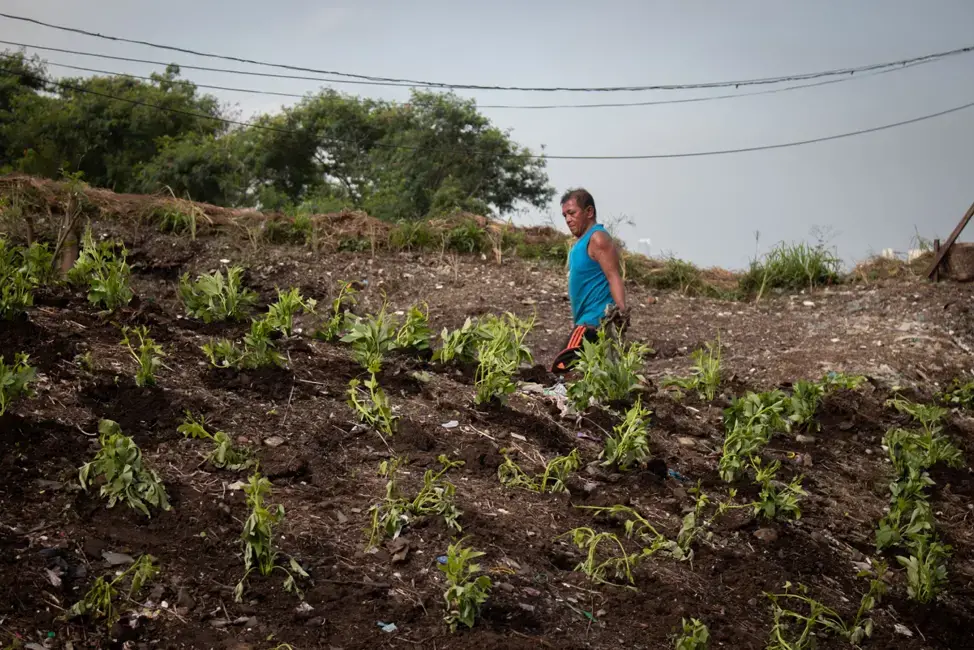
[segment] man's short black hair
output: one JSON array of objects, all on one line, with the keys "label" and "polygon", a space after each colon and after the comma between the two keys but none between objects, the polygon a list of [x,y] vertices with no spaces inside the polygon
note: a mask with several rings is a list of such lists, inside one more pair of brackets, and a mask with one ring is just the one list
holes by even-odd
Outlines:
[{"label": "man's short black hair", "polygon": [[593,216],[597,216],[594,199],[590,193],[583,188],[574,188],[569,190],[564,193],[559,204],[563,205],[570,200],[574,200],[580,209],[584,210],[591,206],[593,210]]}]

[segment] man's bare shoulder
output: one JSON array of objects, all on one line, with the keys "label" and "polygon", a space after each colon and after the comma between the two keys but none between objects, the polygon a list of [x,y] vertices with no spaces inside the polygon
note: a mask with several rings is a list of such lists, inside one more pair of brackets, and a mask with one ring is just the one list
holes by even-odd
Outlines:
[{"label": "man's bare shoulder", "polygon": [[589,251],[606,252],[613,251],[615,247],[611,236],[605,230],[598,230],[591,235],[589,246]]}]

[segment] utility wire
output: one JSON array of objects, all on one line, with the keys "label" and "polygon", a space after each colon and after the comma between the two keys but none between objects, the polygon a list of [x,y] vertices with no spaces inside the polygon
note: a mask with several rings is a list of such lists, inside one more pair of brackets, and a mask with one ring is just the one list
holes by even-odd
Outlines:
[{"label": "utility wire", "polygon": [[825,77],[840,76],[897,67],[916,62],[942,58],[974,51],[974,45],[902,60],[851,67],[773,77],[685,84],[669,84],[587,87],[531,87],[449,83],[377,76],[326,70],[268,62],[200,51],[123,37],[112,36],[77,28],[58,25],[30,18],[0,12],[0,16],[12,20],[26,22],[53,29],[118,42],[134,44],[191,55],[232,61],[253,65],[351,78],[370,81],[402,83],[409,85],[450,89],[553,92],[559,91],[580,92],[628,92],[652,90],[678,90],[749,86],[808,80]]},{"label": "utility wire", "polygon": [[[518,157],[549,160],[637,160],[703,157],[780,149],[830,141],[887,130],[947,115],[974,107],[974,101],[963,105],[926,115],[880,126],[817,138],[767,145],[718,150],[662,154],[622,155],[564,155],[482,152],[471,149],[445,149],[374,143],[376,147],[399,150],[418,151],[441,151],[472,154],[482,153],[502,157]],[[293,130],[255,123],[250,123],[162,106],[129,98],[125,98],[58,81],[53,81],[28,73],[0,68],[0,74],[10,74],[64,89],[168,112],[235,125],[295,135],[301,135]],[[357,144],[351,140],[334,139],[345,144]]]},{"label": "utility wire", "polygon": [[[923,61],[899,67],[870,72],[857,76],[842,77],[804,84],[747,92],[691,98],[671,99],[640,102],[562,104],[540,105],[536,104],[520,105],[505,105],[477,104],[477,109],[575,109],[640,107],[671,104],[694,103],[780,93],[790,91],[834,84],[886,74],[925,64],[932,61]],[[307,94],[302,94],[204,84],[197,83],[190,80],[184,79],[198,88],[252,94],[306,99]],[[156,81],[151,77],[72,65],[46,60],[45,65],[98,74],[127,77],[151,82]],[[169,64],[157,63],[164,66]],[[7,42],[0,40],[0,44]]]}]

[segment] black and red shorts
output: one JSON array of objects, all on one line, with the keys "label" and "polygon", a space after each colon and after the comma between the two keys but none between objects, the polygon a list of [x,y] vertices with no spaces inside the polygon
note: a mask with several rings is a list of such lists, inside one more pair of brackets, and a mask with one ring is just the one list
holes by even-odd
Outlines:
[{"label": "black and red shorts", "polygon": [[567,372],[570,363],[576,358],[584,340],[588,340],[595,343],[598,339],[598,328],[585,325],[579,325],[574,328],[569,336],[563,349],[555,358],[552,364],[551,373],[562,373]]}]

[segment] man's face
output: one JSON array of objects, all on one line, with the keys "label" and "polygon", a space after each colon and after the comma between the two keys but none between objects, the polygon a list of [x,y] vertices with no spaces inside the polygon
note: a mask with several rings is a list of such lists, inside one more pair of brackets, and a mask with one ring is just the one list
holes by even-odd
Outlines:
[{"label": "man's face", "polygon": [[580,237],[586,231],[592,220],[594,209],[590,206],[583,211],[578,205],[575,199],[571,198],[562,205],[562,210],[563,216],[570,231],[575,237]]}]

